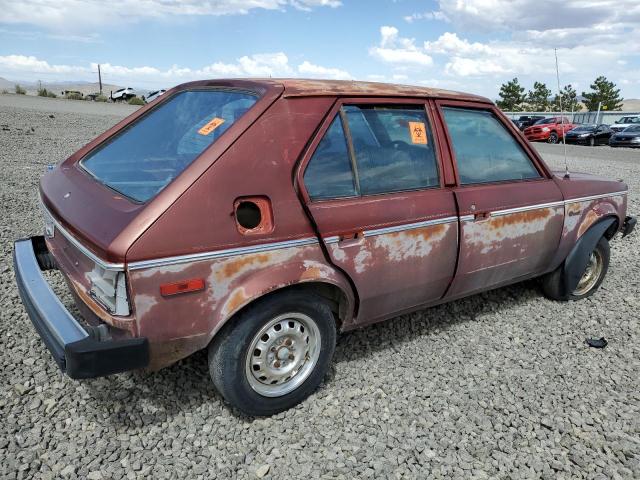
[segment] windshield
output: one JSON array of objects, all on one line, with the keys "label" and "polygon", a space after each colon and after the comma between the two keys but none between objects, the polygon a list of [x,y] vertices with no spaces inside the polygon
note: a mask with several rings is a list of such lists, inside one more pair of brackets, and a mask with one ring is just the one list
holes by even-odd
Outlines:
[{"label": "windshield", "polygon": [[548,124],[555,123],[555,119],[553,118],[545,118],[535,122],[534,125]]},{"label": "windshield", "polygon": [[636,125],[628,127],[623,131],[626,132],[640,132],[640,125]]},{"label": "windshield", "polygon": [[640,123],[640,117],[624,117],[619,120],[614,123],[622,124],[625,124]]},{"label": "windshield", "polygon": [[579,126],[578,126],[572,130],[573,132],[586,131],[592,131],[596,129],[598,127],[595,125],[581,125]]},{"label": "windshield", "polygon": [[81,161],[82,167],[103,184],[134,200],[145,202],[156,195],[185,169],[257,101],[257,97],[251,93],[225,90],[197,90],[180,92],[146,114],[98,149],[92,152]]}]

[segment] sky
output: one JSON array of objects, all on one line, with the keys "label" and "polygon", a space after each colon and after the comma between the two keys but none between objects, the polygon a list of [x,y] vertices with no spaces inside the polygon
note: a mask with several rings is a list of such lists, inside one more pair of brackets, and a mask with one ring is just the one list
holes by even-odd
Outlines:
[{"label": "sky", "polygon": [[580,94],[599,75],[604,75],[617,84],[624,98],[640,98],[640,0],[364,0],[39,0],[0,0],[0,77],[15,81],[96,81],[99,62],[105,83],[149,89],[164,88],[195,79],[234,77],[290,77],[348,79],[422,85],[459,90],[496,98],[501,84],[517,76],[527,90],[540,80],[557,92],[554,47],[558,53],[561,84],[572,84]]}]

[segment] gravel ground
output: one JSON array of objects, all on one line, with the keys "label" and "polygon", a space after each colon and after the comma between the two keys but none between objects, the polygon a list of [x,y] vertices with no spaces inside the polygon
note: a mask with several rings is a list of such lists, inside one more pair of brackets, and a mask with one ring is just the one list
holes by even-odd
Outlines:
[{"label": "gravel ground", "polygon": [[[36,194],[38,180],[47,163],[58,162],[131,111],[120,108],[72,112],[75,103],[4,101],[0,95],[0,159],[3,168],[1,185],[0,344],[2,390],[0,394],[0,477],[5,478],[402,478],[640,478],[640,297],[640,234],[612,242],[612,258],[609,274],[600,290],[588,300],[561,305],[544,299],[533,281],[408,315],[339,337],[334,367],[320,390],[299,407],[270,418],[254,419],[240,416],[224,405],[210,383],[204,353],[156,373],[133,373],[89,381],[73,381],[62,376],[30,324],[18,297],[11,266],[12,240],[41,231]],[[631,187],[629,211],[640,213],[640,152],[602,148],[568,147],[570,169],[624,178]],[[540,150],[554,167],[562,168],[562,147],[541,145]],[[609,346],[601,351],[585,346],[585,336],[608,338]],[[56,290],[63,291],[57,276],[53,275]]]}]

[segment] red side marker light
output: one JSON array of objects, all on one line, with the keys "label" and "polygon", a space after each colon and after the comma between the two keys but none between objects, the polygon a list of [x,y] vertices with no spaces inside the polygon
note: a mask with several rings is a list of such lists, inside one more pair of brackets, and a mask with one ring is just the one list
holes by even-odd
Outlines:
[{"label": "red side marker light", "polygon": [[160,285],[160,291],[162,296],[170,296],[178,294],[199,291],[204,289],[205,285],[204,279],[192,279],[183,281]]}]

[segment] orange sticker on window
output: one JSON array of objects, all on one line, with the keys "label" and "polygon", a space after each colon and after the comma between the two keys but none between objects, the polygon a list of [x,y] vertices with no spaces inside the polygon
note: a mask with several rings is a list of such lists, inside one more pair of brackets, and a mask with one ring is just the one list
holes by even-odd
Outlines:
[{"label": "orange sticker on window", "polygon": [[427,138],[426,127],[423,122],[408,122],[409,130],[412,143],[417,144],[427,144],[428,142]]},{"label": "orange sticker on window", "polygon": [[216,117],[213,119],[198,130],[198,133],[202,135],[208,135],[218,127],[224,123],[224,119],[223,119]]}]

